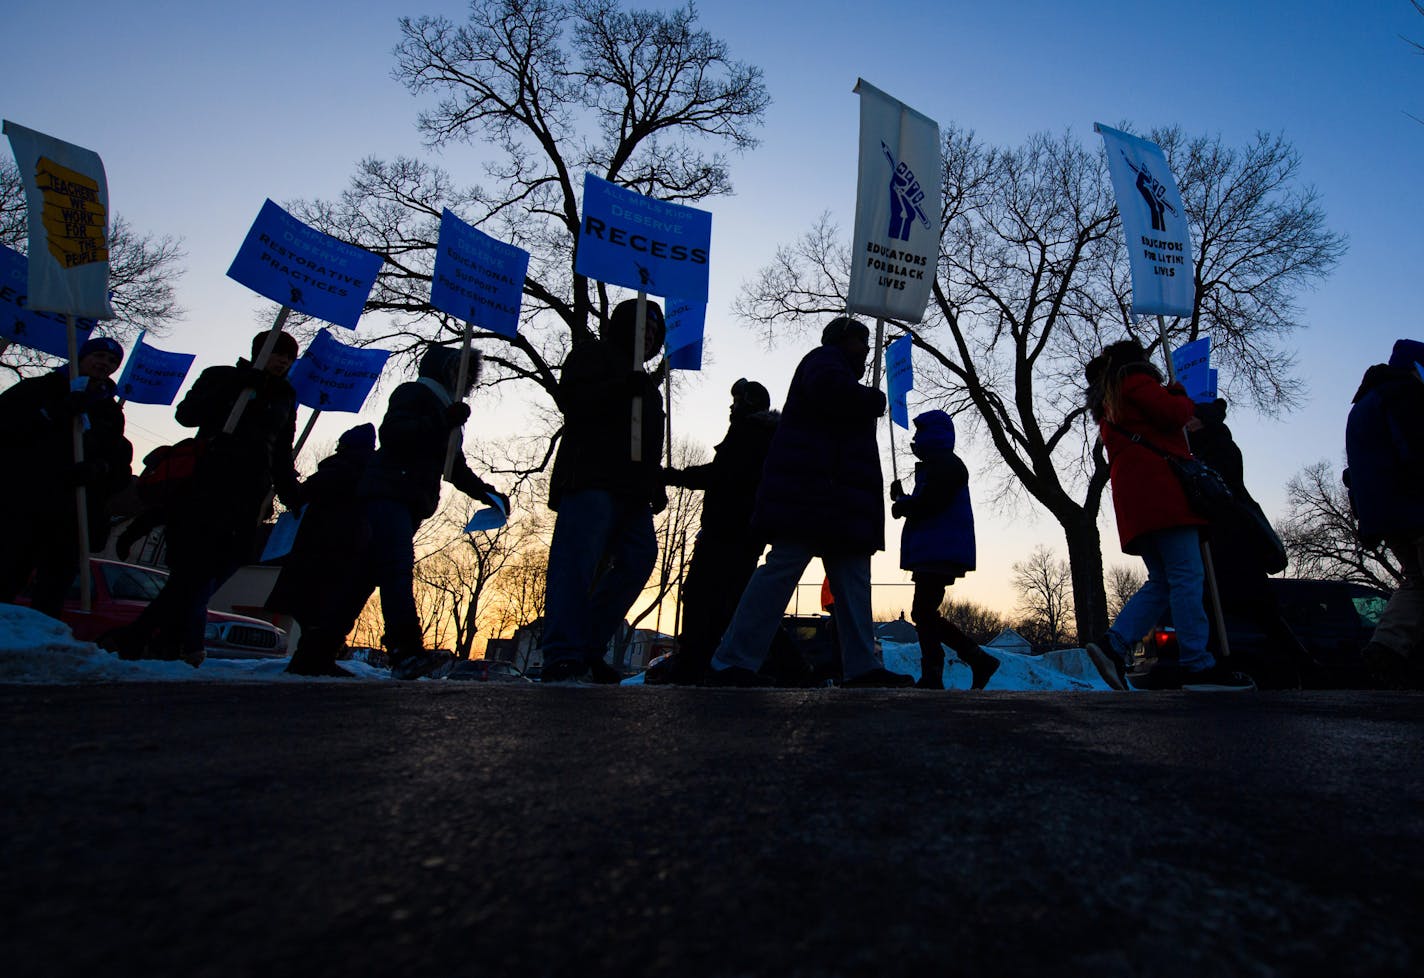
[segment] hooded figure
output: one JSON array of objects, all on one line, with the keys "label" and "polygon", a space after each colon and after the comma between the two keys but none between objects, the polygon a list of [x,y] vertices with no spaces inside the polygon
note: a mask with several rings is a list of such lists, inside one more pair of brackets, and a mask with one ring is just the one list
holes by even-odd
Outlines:
[{"label": "hooded figure", "polygon": [[[451,436],[471,415],[463,399],[478,380],[480,360],[472,356],[465,391],[456,391],[460,352],[442,347],[430,347],[420,360],[418,380],[401,384],[392,393],[379,430],[380,448],[373,454],[357,487],[364,519],[365,547],[346,567],[332,567],[331,596],[310,628],[304,628],[291,670],[331,676],[345,640],[371,593],[379,588],[392,676],[397,679],[442,678],[454,664],[452,653],[426,650],[413,592],[415,533],[422,521],[434,513],[438,503],[443,469]],[[509,512],[508,498],[476,476],[457,450],[450,478],[453,486],[473,499],[498,503]]]},{"label": "hooded figure", "polygon": [[933,410],[917,415],[911,448],[916,457],[914,491],[903,495],[898,482],[891,486],[892,517],[906,519],[901,542],[901,568],[911,571],[915,583],[911,614],[920,640],[922,667],[919,688],[943,689],[944,644],[950,646],[972,670],[971,689],[983,689],[1000,664],[939,613],[947,587],[976,566],[975,538],[967,469],[954,451],[955,431],[952,418],[945,411]]},{"label": "hooded figure", "polygon": [[[35,377],[23,379],[0,394],[0,447],[11,466],[0,486],[0,505],[13,516],[0,560],[0,601],[11,603],[35,573],[31,596],[32,608],[57,618],[78,569],[79,546],[75,486],[85,485],[89,540],[86,550],[102,550],[109,534],[108,501],[130,483],[133,448],[125,436],[125,420],[110,377],[122,361],[123,348],[111,338],[97,337],[86,341],[78,352],[78,383],[70,384],[67,365]],[[73,433],[75,417],[82,418],[83,462],[75,461]]]},{"label": "hooded figure", "polygon": [[[607,644],[646,582],[658,555],[652,517],[666,506],[660,467],[664,422],[663,403],[658,388],[661,371],[650,374],[634,367],[637,300],[626,300],[615,307],[598,341],[578,343],[564,362],[555,396],[565,423],[551,474],[549,505],[558,514],[549,552],[541,682],[618,682],[622,673],[604,661]],[[664,338],[664,316],[657,302],[646,302],[643,359],[645,363],[659,354]],[[631,427],[635,400],[641,402],[641,457],[633,460]]]},{"label": "hooded figure", "polygon": [[1418,687],[1424,684],[1424,668],[1421,664],[1421,642],[1424,638],[1424,375],[1424,342],[1402,339],[1395,344],[1389,363],[1372,365],[1365,373],[1349,414],[1346,432],[1347,469],[1345,479],[1358,521],[1358,536],[1367,548],[1387,544],[1403,571],[1403,582],[1392,596],[1363,655],[1379,683],[1391,687]]}]

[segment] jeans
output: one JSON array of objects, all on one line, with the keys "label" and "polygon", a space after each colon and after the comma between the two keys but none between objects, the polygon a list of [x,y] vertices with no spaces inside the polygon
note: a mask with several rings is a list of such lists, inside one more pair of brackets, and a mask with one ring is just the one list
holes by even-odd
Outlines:
[{"label": "jeans", "polygon": [[1213,666],[1216,660],[1206,648],[1209,628],[1203,604],[1204,575],[1198,532],[1195,527],[1175,527],[1144,534],[1142,556],[1148,570],[1148,580],[1127,601],[1110,628],[1109,637],[1121,653],[1157,626],[1164,613],[1170,608],[1179,648],[1179,664],[1183,670],[1193,672]]},{"label": "jeans", "polygon": [[1412,536],[1391,536],[1385,541],[1399,562],[1403,573],[1403,582],[1390,598],[1373,635],[1373,640],[1399,654],[1409,656],[1424,635],[1424,535]]},{"label": "jeans", "polygon": [[[758,672],[764,663],[777,629],[801,577],[815,553],[806,545],[792,542],[774,542],[763,564],[756,570],[741,597],[732,620],[715,653],[712,664],[713,669],[740,668]],[[844,679],[854,679],[882,666],[874,650],[870,584],[870,554],[821,556],[834,598],[833,611],[841,648]]]},{"label": "jeans", "polygon": [[608,642],[646,584],[656,562],[658,551],[651,508],[646,500],[624,497],[600,490],[583,490],[567,494],[561,499],[549,552],[542,651],[545,667],[554,662],[573,660],[593,661],[603,659]]}]

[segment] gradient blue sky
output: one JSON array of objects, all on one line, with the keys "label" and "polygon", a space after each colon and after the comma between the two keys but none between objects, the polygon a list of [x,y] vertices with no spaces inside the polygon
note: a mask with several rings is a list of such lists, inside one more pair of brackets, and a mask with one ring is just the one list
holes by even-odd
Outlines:
[{"label": "gradient blue sky", "polygon": [[[728,386],[740,375],[756,375],[780,399],[804,340],[767,354],[727,312],[742,281],[828,210],[848,232],[854,209],[858,101],[850,92],[859,75],[941,122],[975,130],[988,143],[1015,145],[1034,132],[1068,130],[1090,142],[1092,122],[1180,126],[1242,145],[1258,130],[1284,133],[1302,154],[1304,179],[1320,190],[1329,225],[1349,238],[1349,252],[1327,283],[1302,299],[1306,329],[1294,338],[1310,394],[1305,408],[1278,420],[1232,415],[1253,491],[1271,515],[1280,515],[1288,476],[1313,461],[1340,459],[1348,403],[1365,365],[1384,359],[1395,337],[1424,335],[1418,299],[1419,176],[1424,127],[1405,114],[1424,116],[1424,61],[1400,37],[1424,38],[1424,21],[1405,0],[1140,4],[1116,0],[868,3],[707,1],[699,5],[702,26],[728,42],[733,57],[761,66],[772,100],[759,149],[733,160],[734,198],[711,202],[714,234],[708,366],[676,402],[679,432],[713,445],[724,428]],[[463,20],[466,4],[451,2],[255,2],[217,6],[147,0],[53,4],[20,1],[3,13],[7,77],[0,99],[3,117],[98,151],[106,163],[112,205],[140,229],[182,236],[190,257],[178,291],[189,316],[160,346],[199,354],[196,370],[244,352],[260,301],[224,274],[263,199],[331,197],[342,191],[360,157],[424,153],[412,123],[420,105],[390,76],[397,16],[431,13]],[[982,473],[976,498],[981,566],[954,593],[1007,608],[1009,565],[1041,541],[1063,551],[1056,524],[1026,505],[1005,512],[988,497],[993,454],[968,445],[971,472]],[[129,406],[130,430],[140,454],[178,434],[165,407]],[[441,153],[440,163],[459,176],[480,180],[481,148],[463,145]],[[899,582],[897,531],[875,567],[875,581]],[[324,416],[313,441],[329,445],[352,418]],[[1103,513],[1107,562],[1136,563],[1118,555],[1110,513]],[[487,422],[492,434],[520,422],[508,403]],[[878,609],[908,605],[907,589],[877,593]]]}]

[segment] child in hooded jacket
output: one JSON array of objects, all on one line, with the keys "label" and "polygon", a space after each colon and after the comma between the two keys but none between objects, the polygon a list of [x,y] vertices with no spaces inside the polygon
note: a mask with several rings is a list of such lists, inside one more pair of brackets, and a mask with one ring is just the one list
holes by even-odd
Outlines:
[{"label": "child in hooded jacket", "polygon": [[958,579],[976,567],[976,546],[967,468],[954,451],[955,431],[952,418],[945,411],[933,410],[917,415],[911,448],[916,457],[914,492],[905,495],[898,479],[891,485],[892,517],[906,519],[901,542],[901,568],[912,572],[914,587],[911,615],[920,641],[922,668],[917,688],[943,690],[944,645],[949,645],[972,670],[972,689],[983,689],[999,666],[999,661],[981,648],[939,612],[947,589]]}]

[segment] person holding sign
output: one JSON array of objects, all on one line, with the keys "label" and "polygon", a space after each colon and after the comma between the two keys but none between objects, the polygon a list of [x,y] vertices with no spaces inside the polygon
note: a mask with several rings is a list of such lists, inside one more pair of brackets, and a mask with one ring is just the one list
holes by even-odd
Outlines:
[{"label": "person holding sign", "polygon": [[[393,391],[379,429],[380,446],[367,467],[356,491],[362,502],[363,525],[351,529],[368,536],[361,553],[344,566],[329,566],[331,603],[303,634],[290,671],[333,666],[341,647],[372,592],[379,589],[392,677],[397,679],[442,678],[455,665],[451,652],[426,650],[414,595],[414,538],[419,525],[437,510],[450,433],[460,428],[472,413],[464,401],[477,382],[480,363],[477,354],[471,357],[464,389],[458,388],[461,354],[456,350],[432,345],[421,358],[418,380],[402,384]],[[509,510],[509,499],[474,474],[461,453],[456,453],[450,475],[451,484],[469,497]]]},{"label": "person holding sign", "polygon": [[[182,659],[195,667],[203,663],[207,600],[239,567],[253,559],[258,525],[264,519],[273,488],[288,510],[301,506],[301,489],[293,463],[297,395],[285,377],[299,353],[295,338],[279,331],[267,360],[259,366],[260,355],[271,334],[265,330],[253,337],[250,360],[205,369],[175,409],[178,424],[197,429],[196,439],[203,446],[189,488],[165,507],[168,578],[162,590],[133,623],[101,637],[100,644],[127,658]],[[226,430],[235,405],[249,397],[232,431]]]},{"label": "person holding sign", "polygon": [[971,689],[983,689],[1000,664],[939,612],[947,587],[976,567],[976,544],[967,468],[955,452],[955,430],[952,418],[944,411],[931,409],[914,417],[915,433],[910,447],[916,458],[914,492],[905,494],[898,480],[891,484],[892,517],[906,520],[902,536],[900,566],[911,571],[914,584],[911,614],[921,646],[921,679],[915,684],[922,689],[943,690],[944,646],[948,645],[972,671]]},{"label": "person holding sign", "polygon": [[[12,602],[34,573],[30,604],[37,610],[58,619],[66,594],[80,569],[77,512],[72,498],[75,485],[86,486],[89,539],[86,551],[103,550],[109,531],[107,501],[130,484],[133,447],[125,436],[125,419],[110,379],[125,356],[122,346],[111,338],[99,337],[87,340],[78,350],[78,381],[70,383],[67,366],[18,382],[0,395],[0,452],[14,467],[0,485],[0,506],[11,518],[0,563],[0,602]],[[80,417],[83,429],[83,461],[75,462],[72,430],[74,417]]]},{"label": "person holding sign", "polygon": [[913,685],[912,677],[885,670],[875,652],[870,587],[870,555],[884,547],[883,481],[876,435],[878,420],[886,412],[887,398],[880,390],[861,384],[870,351],[870,331],[860,321],[840,316],[824,328],[820,347],[805,355],[795,371],[758,490],[752,525],[771,540],[771,551],[750,580],[712,660],[707,682],[713,685],[750,686],[767,683],[759,673],[799,579],[814,556],[822,559],[834,598],[833,611],[841,651],[844,685],[854,687],[899,687]]},{"label": "person holding sign", "polygon": [[[1085,367],[1088,405],[1108,456],[1114,509],[1123,552],[1141,556],[1148,572],[1147,581],[1129,598],[1106,633],[1086,645],[1086,653],[1105,682],[1113,689],[1126,690],[1125,661],[1130,644],[1154,628],[1170,609],[1179,645],[1178,670],[1171,687],[1246,691],[1255,685],[1219,662],[1207,648],[1209,629],[1204,603],[1204,570],[1198,536],[1208,521],[1193,510],[1177,477],[1160,451],[1185,459],[1192,458],[1183,427],[1194,417],[1195,407],[1179,383],[1167,385],[1138,342],[1130,338],[1109,345]],[[1159,678],[1152,683],[1159,688],[1169,685]]]},{"label": "person holding sign", "polygon": [[[607,643],[646,583],[656,561],[658,549],[652,517],[667,505],[659,463],[663,441],[664,416],[659,374],[632,368],[638,300],[625,300],[614,309],[600,339],[575,346],[564,363],[555,396],[564,418],[564,430],[551,472],[549,506],[557,515],[548,562],[542,682],[618,682],[622,676],[604,661]],[[662,348],[665,332],[661,306],[648,300],[645,308],[644,361],[651,360]],[[641,459],[634,461],[628,422],[634,399],[642,400]]]}]

